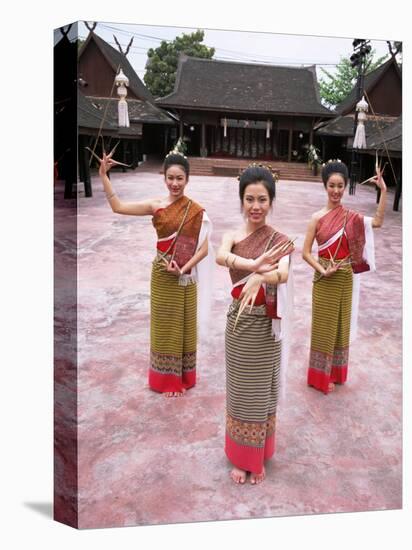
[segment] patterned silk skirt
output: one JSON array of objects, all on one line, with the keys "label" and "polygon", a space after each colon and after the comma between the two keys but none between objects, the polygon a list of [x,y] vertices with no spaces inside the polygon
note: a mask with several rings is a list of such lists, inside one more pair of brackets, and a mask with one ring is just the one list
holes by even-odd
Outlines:
[{"label": "patterned silk skirt", "polygon": [[225,343],[226,363],[226,425],[225,448],[226,455],[233,465],[241,469],[258,474],[262,472],[264,460],[270,458],[275,450],[275,436],[276,410],[278,397],[281,347],[280,341],[276,342],[272,334],[272,320],[266,316],[265,305],[253,307],[251,313],[247,307],[239,318],[235,331],[234,327],[240,301],[234,300],[229,309],[227,319]]},{"label": "patterned silk skirt", "polygon": [[179,280],[177,276],[166,271],[163,263],[156,259],[153,263],[151,279],[151,329],[150,333],[151,355],[151,362],[149,372],[149,385],[151,389],[160,392],[179,392],[195,385],[196,379],[196,342],[197,338],[196,319],[196,282],[183,286],[179,285]]},{"label": "patterned silk skirt", "polygon": [[[309,385],[324,393],[328,393],[328,387],[330,382],[342,384],[347,380],[349,345],[353,276],[351,266],[345,266],[338,270],[330,277],[319,278],[315,272],[312,296],[312,324],[310,358],[307,381]],[[326,265],[327,261],[322,259],[321,263]]]}]

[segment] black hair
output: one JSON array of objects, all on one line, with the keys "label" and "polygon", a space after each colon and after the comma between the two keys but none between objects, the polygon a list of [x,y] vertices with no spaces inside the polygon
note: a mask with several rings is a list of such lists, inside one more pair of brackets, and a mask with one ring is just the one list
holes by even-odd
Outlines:
[{"label": "black hair", "polygon": [[343,162],[339,161],[329,161],[323,166],[321,175],[325,188],[328,180],[333,173],[336,173],[342,176],[344,180],[346,187],[348,179],[348,168]]},{"label": "black hair", "polygon": [[190,168],[189,163],[186,157],[181,154],[175,153],[169,153],[165,158],[163,168],[165,175],[168,168],[173,165],[178,165],[182,167],[185,173],[187,178],[189,177]]},{"label": "black hair", "polygon": [[252,166],[245,169],[242,173],[239,179],[239,195],[242,205],[246,187],[250,184],[257,183],[262,183],[266,189],[269,195],[270,204],[272,204],[274,198],[276,193],[275,180],[273,175],[269,168],[262,166]]}]

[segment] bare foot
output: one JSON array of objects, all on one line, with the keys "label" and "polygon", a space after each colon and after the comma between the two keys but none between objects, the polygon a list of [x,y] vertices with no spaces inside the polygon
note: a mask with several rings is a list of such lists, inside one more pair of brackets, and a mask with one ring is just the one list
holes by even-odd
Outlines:
[{"label": "bare foot", "polygon": [[183,390],[179,392],[166,392],[164,393],[165,397],[179,397],[183,396],[186,390],[185,389],[181,389]]},{"label": "bare foot", "polygon": [[234,467],[230,475],[234,482],[238,484],[244,484],[246,480],[246,471]]},{"label": "bare foot", "polygon": [[335,384],[332,382],[331,381],[328,385],[328,392],[333,392],[335,388]]},{"label": "bare foot", "polygon": [[250,476],[250,483],[253,484],[258,484],[262,482],[265,478],[265,469],[264,466],[261,474],[256,474],[252,472]]}]

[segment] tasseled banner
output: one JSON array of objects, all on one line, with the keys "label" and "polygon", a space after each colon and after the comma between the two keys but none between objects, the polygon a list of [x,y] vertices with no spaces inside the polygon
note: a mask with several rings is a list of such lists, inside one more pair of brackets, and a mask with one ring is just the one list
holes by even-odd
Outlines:
[{"label": "tasseled banner", "polygon": [[[365,128],[363,120],[358,120],[358,122],[354,139],[353,144],[353,148],[360,149],[366,149],[366,139]],[[359,118],[361,114],[362,113],[359,113]]]},{"label": "tasseled banner", "polygon": [[270,133],[272,126],[272,122],[268,119],[266,123],[266,139],[269,139],[270,137]]},{"label": "tasseled banner", "polygon": [[357,126],[353,143],[353,148],[360,149],[366,149],[367,145],[366,144],[366,139],[365,128],[364,124],[367,118],[368,105],[363,96],[362,98],[356,105],[356,111],[358,111],[358,119]]},{"label": "tasseled banner", "polygon": [[118,109],[119,127],[129,127],[130,125],[129,118],[127,101],[122,97],[119,101],[118,104]]},{"label": "tasseled banner", "polygon": [[223,120],[223,135],[226,139],[227,135],[227,120],[225,117]]}]

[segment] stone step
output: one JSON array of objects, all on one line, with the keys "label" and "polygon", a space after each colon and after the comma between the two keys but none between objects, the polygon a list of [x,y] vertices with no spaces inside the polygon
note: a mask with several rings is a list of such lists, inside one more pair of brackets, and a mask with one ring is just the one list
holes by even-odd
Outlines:
[{"label": "stone step", "polygon": [[[191,175],[202,176],[218,176],[237,177],[240,169],[243,169],[253,162],[260,163],[271,166],[272,170],[278,173],[281,180],[289,180],[319,182],[321,181],[320,175],[314,177],[308,165],[304,163],[277,161],[261,161],[253,159],[239,159],[217,158],[210,157],[206,158],[196,157],[189,157],[190,169]],[[159,159],[149,159],[140,165],[136,170],[147,171],[152,171],[162,173],[162,161]]]}]

